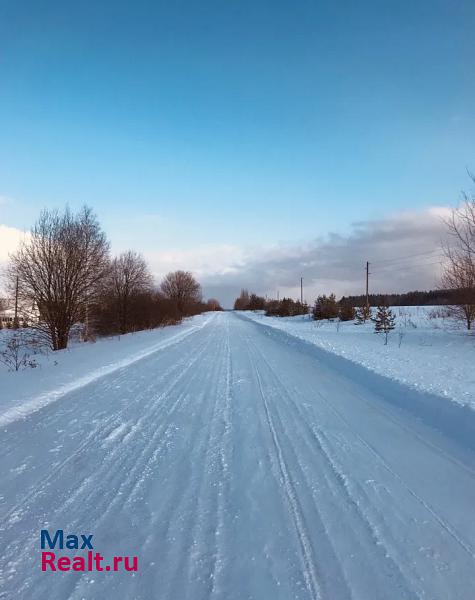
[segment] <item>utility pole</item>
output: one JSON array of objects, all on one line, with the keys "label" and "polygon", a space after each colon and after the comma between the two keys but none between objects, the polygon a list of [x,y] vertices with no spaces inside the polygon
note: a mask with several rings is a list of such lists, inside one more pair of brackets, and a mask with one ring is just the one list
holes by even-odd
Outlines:
[{"label": "utility pole", "polygon": [[370,264],[367,260],[366,265],[366,307],[369,308],[369,264]]},{"label": "utility pole", "polygon": [[277,301],[279,301],[279,289],[277,292]]},{"label": "utility pole", "polygon": [[300,281],[300,287],[301,295],[300,293],[301,299],[301,304],[303,304],[303,279],[301,276]]},{"label": "utility pole", "polygon": [[19,277],[17,274],[16,278],[15,293],[15,301],[14,316],[14,320],[13,325],[16,330],[19,326],[18,315],[18,305],[19,285]]}]

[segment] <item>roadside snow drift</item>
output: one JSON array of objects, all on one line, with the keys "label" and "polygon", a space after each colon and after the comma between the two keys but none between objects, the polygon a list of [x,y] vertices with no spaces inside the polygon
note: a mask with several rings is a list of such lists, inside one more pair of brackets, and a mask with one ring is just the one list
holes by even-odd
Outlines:
[{"label": "roadside snow drift", "polygon": [[435,393],[464,405],[475,407],[475,334],[470,334],[444,315],[444,307],[392,307],[396,318],[396,329],[390,333],[388,345],[384,346],[384,335],[374,333],[374,324],[370,322],[358,326],[354,322],[314,321],[305,316],[283,318],[277,317],[267,317],[263,314],[246,311],[242,315],[261,324],[284,331],[291,335],[355,362],[382,375],[395,379],[414,388]]}]

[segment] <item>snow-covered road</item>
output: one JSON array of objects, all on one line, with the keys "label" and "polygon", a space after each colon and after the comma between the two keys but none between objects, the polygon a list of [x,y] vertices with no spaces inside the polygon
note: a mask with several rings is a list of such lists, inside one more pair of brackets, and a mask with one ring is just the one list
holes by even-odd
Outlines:
[{"label": "snow-covered road", "polygon": [[[42,599],[243,600],[313,599],[344,600],[472,600],[475,596],[475,413],[434,396],[423,395],[276,330],[232,313],[219,313],[182,341],[64,395],[60,400],[2,428],[0,440],[0,598]],[[40,567],[40,529],[93,535],[94,549],[104,556],[138,555],[139,572],[42,573]]]}]

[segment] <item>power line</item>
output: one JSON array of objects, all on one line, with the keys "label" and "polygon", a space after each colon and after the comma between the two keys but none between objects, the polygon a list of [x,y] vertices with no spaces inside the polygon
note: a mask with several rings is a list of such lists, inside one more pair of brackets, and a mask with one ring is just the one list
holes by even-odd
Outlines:
[{"label": "power line", "polygon": [[407,265],[392,267],[383,267],[372,272],[372,274],[397,272],[399,271],[419,269],[423,267],[438,265],[442,266],[442,261],[434,261],[436,262],[422,263],[418,263]]},{"label": "power line", "polygon": [[438,254],[441,256],[443,256],[440,249],[434,249],[434,250],[413,254],[399,257],[395,257],[387,259],[381,259],[373,261],[372,264],[385,263],[389,263],[407,260],[413,258],[424,256],[429,256],[434,254]]},{"label": "power line", "polygon": [[366,308],[369,309],[369,264],[370,264],[367,260],[366,265]]}]

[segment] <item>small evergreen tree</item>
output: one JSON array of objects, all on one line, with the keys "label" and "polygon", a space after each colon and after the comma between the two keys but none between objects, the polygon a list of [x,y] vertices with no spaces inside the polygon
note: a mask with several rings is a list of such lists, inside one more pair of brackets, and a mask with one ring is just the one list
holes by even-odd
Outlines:
[{"label": "small evergreen tree", "polygon": [[309,313],[309,308],[307,303],[303,301],[303,303],[298,300],[297,300],[294,305],[293,310],[293,315],[308,315]]},{"label": "small evergreen tree", "polygon": [[249,310],[263,310],[265,309],[265,305],[266,303],[265,298],[259,296],[254,293],[253,292],[250,296],[248,306]]},{"label": "small evergreen tree", "polygon": [[388,336],[389,332],[395,328],[395,316],[392,311],[388,307],[383,305],[378,307],[376,315],[372,320],[375,325],[375,333],[385,333],[385,346],[388,342]]},{"label": "small evergreen tree", "polygon": [[241,291],[240,295],[235,301],[234,306],[234,310],[248,310],[249,308],[249,300],[250,302],[249,294],[247,289],[241,289]]},{"label": "small evergreen tree", "polygon": [[356,320],[356,324],[360,325],[361,324],[365,324],[367,320],[371,320],[371,308],[367,305],[365,304],[357,309],[355,314]]},{"label": "small evergreen tree", "polygon": [[331,319],[338,317],[338,304],[336,300],[335,294],[331,293],[329,296],[323,295],[319,296],[316,301],[314,306],[313,313],[314,320]]},{"label": "small evergreen tree", "polygon": [[339,308],[339,320],[342,321],[350,321],[354,319],[355,317],[355,311],[353,307],[349,304],[344,303],[340,303]]}]

